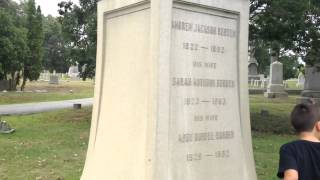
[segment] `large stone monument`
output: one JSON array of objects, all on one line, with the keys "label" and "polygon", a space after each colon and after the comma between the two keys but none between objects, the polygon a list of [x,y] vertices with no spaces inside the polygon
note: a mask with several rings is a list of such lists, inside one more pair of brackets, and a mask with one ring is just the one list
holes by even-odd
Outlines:
[{"label": "large stone monument", "polygon": [[298,99],[300,99],[300,101],[305,102],[309,102],[309,99],[312,98],[316,103],[320,105],[320,64],[316,64],[315,66],[311,66],[307,65],[305,71],[305,84],[303,92],[301,94],[302,97]]},{"label": "large stone monument", "polygon": [[88,152],[82,180],[234,180],[256,180],[255,169],[252,152],[247,89],[248,73],[247,59],[248,55],[248,14],[249,2],[245,0],[188,0],[184,1],[158,0],[145,1],[139,0],[103,0],[98,2],[98,43],[95,100]]},{"label": "large stone monument", "polygon": [[270,69],[270,81],[267,90],[267,92],[265,92],[265,97],[270,98],[283,98],[288,97],[288,93],[285,92],[285,88],[283,82],[283,64],[278,61],[276,61],[272,63]]}]

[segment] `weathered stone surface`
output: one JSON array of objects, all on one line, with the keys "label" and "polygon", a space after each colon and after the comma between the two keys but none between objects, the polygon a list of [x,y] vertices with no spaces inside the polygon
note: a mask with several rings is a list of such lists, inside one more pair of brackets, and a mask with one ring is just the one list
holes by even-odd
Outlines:
[{"label": "weathered stone surface", "polygon": [[0,121],[0,134],[9,134],[14,132],[16,130],[12,128],[11,128],[9,124],[5,121]]},{"label": "weathered stone surface", "polygon": [[283,82],[283,64],[278,61],[276,61],[271,64],[270,73],[270,81],[268,87],[267,92],[265,92],[265,97],[268,98],[283,98],[288,97],[288,94],[285,92]]},{"label": "weathered stone surface", "polygon": [[82,178],[84,180],[196,180],[219,179],[256,180],[252,151],[249,116],[247,83],[248,79],[247,49],[248,37],[248,1],[232,0],[228,1],[204,0],[173,1],[169,0],[137,1],[127,1],[105,0],[98,3],[98,45],[95,101],[87,159]]},{"label": "weathered stone surface", "polygon": [[307,66],[305,72],[306,76],[306,80],[304,90],[301,95],[303,96],[301,97],[307,97],[320,98],[320,66],[319,68],[318,65],[313,67]]},{"label": "weathered stone surface", "polygon": [[59,77],[56,75],[51,75],[50,77],[49,84],[59,84]]},{"label": "weathered stone surface", "polygon": [[6,80],[1,80],[0,83],[0,91],[7,90],[11,89],[10,88],[10,81]]}]

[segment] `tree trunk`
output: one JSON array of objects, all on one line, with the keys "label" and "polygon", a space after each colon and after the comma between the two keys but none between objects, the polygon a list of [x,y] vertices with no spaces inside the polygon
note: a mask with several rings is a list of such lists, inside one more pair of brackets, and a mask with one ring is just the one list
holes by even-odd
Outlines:
[{"label": "tree trunk", "polygon": [[15,72],[11,73],[10,87],[9,90],[11,91],[16,90],[16,82],[15,84],[16,81]]},{"label": "tree trunk", "polygon": [[24,90],[26,83],[26,79],[27,78],[23,77],[23,81],[21,87],[21,91],[25,91]]}]

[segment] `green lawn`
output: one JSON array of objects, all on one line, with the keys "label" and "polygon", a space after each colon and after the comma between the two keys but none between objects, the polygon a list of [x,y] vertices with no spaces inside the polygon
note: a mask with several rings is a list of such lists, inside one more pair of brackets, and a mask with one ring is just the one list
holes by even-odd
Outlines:
[{"label": "green lawn", "polygon": [[[250,95],[250,103],[251,123],[253,131],[281,134],[292,134],[293,132],[289,120],[289,115],[294,106],[296,105],[298,96],[290,96],[286,99],[268,99],[263,97],[263,95]],[[261,110],[265,110],[269,112],[269,116],[261,116]]]},{"label": "green lawn", "polygon": [[[51,101],[66,100],[93,97],[93,81],[71,81],[67,82],[62,80],[59,85],[49,85],[48,82],[31,82],[27,83],[27,86],[24,93],[18,92],[8,92],[6,93],[0,92],[0,105],[7,104],[21,103],[38,102]],[[35,92],[38,90],[44,90],[49,91],[44,93]],[[32,91],[34,92],[27,92]]]},{"label": "green lawn", "polygon": [[[91,109],[87,108],[79,111],[73,110],[67,110],[30,115],[21,116],[3,117],[2,119],[8,121],[18,131],[11,135],[0,135],[0,180],[14,180],[27,179],[50,180],[63,179],[68,180],[79,179],[84,163],[89,133]],[[260,95],[250,96],[251,119],[253,131],[253,146],[257,172],[259,180],[276,180],[276,173],[278,165],[278,152],[281,145],[295,138],[288,119],[290,112],[296,101],[296,97],[289,97],[286,101],[285,99],[269,100],[264,98]],[[263,117],[259,114],[262,109],[269,111],[269,116]]]},{"label": "green lawn", "polygon": [[291,141],[295,139],[295,136],[291,135],[278,135],[267,133],[260,133],[254,132],[253,135],[253,144],[254,156],[256,165],[256,169],[258,177],[258,180],[279,180],[276,176],[278,166],[279,156],[279,149],[281,145],[287,142]]},{"label": "green lawn", "polygon": [[2,120],[6,120],[13,127],[18,130],[12,135],[6,135],[0,134],[0,179],[3,180],[62,180],[78,180],[81,174],[84,163],[88,140],[91,115],[91,109],[86,108],[81,110],[67,110],[31,115],[22,116],[2,117]]},{"label": "green lawn", "polygon": [[299,82],[297,81],[290,80],[286,81],[288,85],[288,89],[302,89],[300,90],[304,89],[301,87],[297,87],[296,84]]},{"label": "green lawn", "polygon": [[[281,145],[285,143],[293,140],[296,138],[290,124],[289,119],[289,115],[292,109],[296,104],[298,96],[290,96],[286,99],[267,99],[260,95],[250,95],[250,102],[251,124],[253,132],[253,146],[257,172],[258,180],[277,180],[276,174],[278,166],[279,156],[279,149]],[[261,110],[265,110],[269,112],[268,116],[261,116]]]}]

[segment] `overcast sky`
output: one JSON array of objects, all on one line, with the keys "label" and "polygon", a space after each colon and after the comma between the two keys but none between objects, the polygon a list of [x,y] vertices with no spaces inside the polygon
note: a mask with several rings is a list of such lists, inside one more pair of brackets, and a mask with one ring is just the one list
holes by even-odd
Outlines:
[{"label": "overcast sky", "polygon": [[[35,0],[36,4],[41,6],[42,13],[46,16],[50,14],[53,16],[58,16],[58,9],[59,9],[57,4],[63,0]],[[78,0],[70,0],[73,2],[78,4]],[[20,2],[20,0],[19,0],[15,0],[13,1]]]}]

